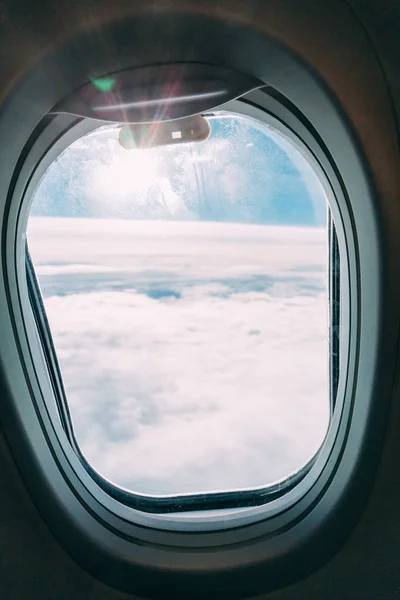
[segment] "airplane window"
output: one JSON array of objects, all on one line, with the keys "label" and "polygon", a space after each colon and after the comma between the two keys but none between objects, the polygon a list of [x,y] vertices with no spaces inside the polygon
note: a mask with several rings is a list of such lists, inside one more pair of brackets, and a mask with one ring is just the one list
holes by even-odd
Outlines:
[{"label": "airplane window", "polygon": [[217,112],[206,116],[212,131],[206,140],[145,148],[126,149],[120,142],[121,126],[102,126],[71,144],[47,170],[33,196],[27,232],[28,246],[40,287],[66,394],[71,429],[82,454],[94,470],[111,483],[133,493],[154,496],[240,491],[267,487],[300,471],[317,454],[328,429],[332,404],[332,381],[338,378],[332,367],[333,331],[338,331],[337,310],[331,310],[332,274],[332,222],[326,197],[315,171],[294,143],[266,124],[238,114]]}]

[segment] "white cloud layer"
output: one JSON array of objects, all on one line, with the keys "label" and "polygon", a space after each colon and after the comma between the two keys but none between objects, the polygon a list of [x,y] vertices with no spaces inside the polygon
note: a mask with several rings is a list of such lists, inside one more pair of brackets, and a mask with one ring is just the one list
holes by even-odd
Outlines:
[{"label": "white cloud layer", "polygon": [[200,222],[124,221],[31,217],[27,237],[38,274],[64,380],[76,435],[83,453],[97,471],[115,483],[138,493],[160,494],[226,490],[267,485],[298,470],[312,457],[324,439],[329,419],[327,267],[326,231],[322,228],[297,228]]}]

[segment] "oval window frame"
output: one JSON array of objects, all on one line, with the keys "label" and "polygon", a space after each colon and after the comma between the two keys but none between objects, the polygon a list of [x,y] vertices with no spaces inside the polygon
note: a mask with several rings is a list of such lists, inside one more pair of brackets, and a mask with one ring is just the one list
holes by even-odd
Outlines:
[{"label": "oval window frame", "polygon": [[[279,519],[285,523],[299,517],[298,513],[288,516],[289,509],[300,508],[301,501],[319,480],[332,453],[344,415],[347,364],[350,347],[350,336],[341,336],[341,361],[339,383],[335,410],[331,417],[327,435],[308,473],[291,489],[276,499],[256,507],[208,511],[199,515],[193,512],[159,514],[144,512],[125,505],[108,494],[82,466],[70,445],[61,426],[49,380],[46,373],[42,371],[43,356],[39,360],[39,355],[42,351],[28,298],[25,271],[23,264],[24,243],[31,199],[39,182],[49,166],[71,143],[105,123],[61,115],[55,117],[37,140],[29,155],[36,166],[30,173],[29,182],[22,192],[17,183],[15,193],[24,195],[19,209],[16,237],[21,241],[17,248],[17,277],[28,347],[33,355],[30,379],[36,378],[40,392],[35,394],[38,411],[49,435],[52,430],[52,445],[61,461],[65,458],[76,479],[74,488],[83,487],[102,506],[103,510],[126,523],[137,525],[161,532],[169,531],[173,534],[185,533],[186,539],[189,533],[208,533],[208,544],[213,533],[232,530],[239,527],[243,535],[245,526],[262,522],[268,523],[265,533],[271,534],[278,527],[271,520]],[[234,100],[218,108],[218,112],[224,111],[252,118],[277,132],[300,151],[316,173],[328,199],[335,223],[342,258],[340,279],[344,302],[341,311],[341,326],[344,331],[350,331],[348,253],[348,243],[342,217],[345,201],[341,185],[322,150],[313,136],[294,115],[275,99],[263,91],[253,91],[238,100]],[[155,536],[147,537],[143,539],[152,542]],[[218,545],[226,544],[220,537]],[[40,155],[40,161],[34,161]]]},{"label": "oval window frame", "polygon": [[[7,198],[2,239],[3,259],[0,295],[6,301],[9,313],[1,355],[8,396],[4,411],[4,422],[10,446],[37,506],[53,532],[76,560],[94,575],[116,587],[148,594],[154,590],[153,577],[158,574],[158,590],[172,582],[182,593],[190,585],[233,592],[232,597],[277,588],[305,575],[329,558],[346,537],[364,505],[379,456],[390,398],[381,398],[379,393],[390,388],[383,381],[392,375],[392,360],[382,363],[376,356],[383,347],[389,352],[395,345],[389,334],[387,311],[393,315],[394,300],[379,296],[380,284],[390,288],[390,282],[383,269],[385,235],[393,234],[388,222],[388,199],[372,178],[379,169],[379,157],[360,143],[361,128],[356,129],[351,120],[352,103],[345,94],[344,103],[350,112],[350,119],[317,74],[266,37],[257,39],[251,31],[249,35],[255,45],[242,60],[231,60],[239,67],[257,56],[269,56],[262,62],[262,78],[281,93],[270,92],[317,140],[338,180],[342,183],[348,213],[343,215],[346,231],[354,237],[349,260],[351,295],[356,301],[351,305],[350,317],[353,338],[357,340],[349,356],[347,381],[352,390],[346,434],[334,447],[337,467],[336,472],[324,470],[324,481],[319,494],[303,503],[297,519],[285,522],[268,534],[257,524],[245,526],[248,541],[241,542],[238,528],[224,534],[226,545],[211,552],[213,539],[219,532],[197,536],[198,543],[187,553],[185,544],[168,553],[169,532],[154,537],[154,543],[142,544],[138,529],[124,536],[103,517],[105,511],[92,499],[90,506],[81,504],[81,489],[68,484],[69,478],[60,477],[58,456],[52,452],[38,414],[28,400],[35,393],[25,363],[29,358],[20,348],[21,322],[13,310],[16,288],[14,278],[15,256],[13,240],[7,237],[9,225],[13,226],[16,206],[11,201],[11,194],[38,135],[37,125],[58,98],[57,94],[71,86],[72,76],[56,89],[48,85],[42,91],[37,81],[43,74],[39,69],[22,85],[0,123],[1,140],[9,140],[12,151],[3,168],[8,170],[6,185]],[[21,117],[21,99],[39,89],[40,102],[30,112],[19,129],[17,139],[13,138],[13,119]],[[384,96],[383,118],[373,120],[374,126],[392,124],[390,109]],[[246,39],[246,34],[238,30],[235,36],[235,48]],[[374,97],[382,97],[382,82],[374,69],[379,91]],[[325,73],[333,85],[340,86],[331,73]],[[264,51],[256,53],[258,42]],[[249,582],[248,575],[258,575]],[[92,57],[93,64],[101,61]]]}]

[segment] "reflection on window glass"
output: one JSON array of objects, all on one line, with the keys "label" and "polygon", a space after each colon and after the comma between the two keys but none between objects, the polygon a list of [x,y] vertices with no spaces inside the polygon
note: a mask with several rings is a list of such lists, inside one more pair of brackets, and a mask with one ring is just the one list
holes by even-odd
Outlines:
[{"label": "reflection on window glass", "polygon": [[92,467],[110,481],[129,490],[149,495],[222,491],[267,486],[300,470],[318,450],[329,426],[329,342],[327,215],[326,199],[317,176],[300,152],[277,132],[249,118],[223,113],[210,116],[211,136],[203,142],[127,151],[118,144],[118,127],[101,128],[71,144],[49,168],[35,192],[28,225],[28,240],[57,352],[77,442]]}]

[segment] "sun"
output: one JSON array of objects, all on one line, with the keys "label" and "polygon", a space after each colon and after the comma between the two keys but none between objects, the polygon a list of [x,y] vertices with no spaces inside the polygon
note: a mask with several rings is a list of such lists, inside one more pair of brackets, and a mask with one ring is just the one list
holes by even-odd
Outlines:
[{"label": "sun", "polygon": [[127,200],[131,201],[133,195],[142,193],[156,183],[159,178],[157,159],[152,151],[145,149],[128,151],[122,148],[115,147],[110,157],[107,157],[107,162],[99,161],[98,164],[94,164],[89,183],[91,189],[92,195],[100,199],[104,197],[107,201],[114,200],[122,201]]}]

